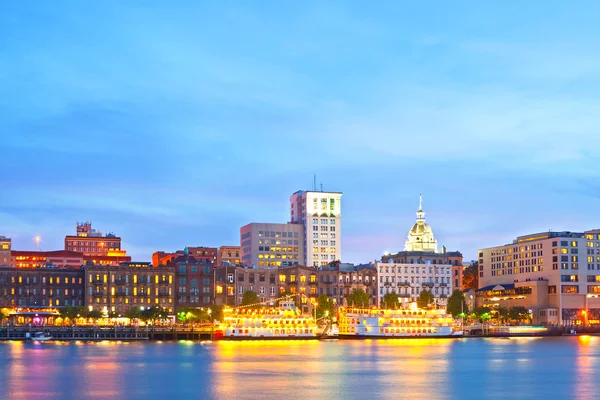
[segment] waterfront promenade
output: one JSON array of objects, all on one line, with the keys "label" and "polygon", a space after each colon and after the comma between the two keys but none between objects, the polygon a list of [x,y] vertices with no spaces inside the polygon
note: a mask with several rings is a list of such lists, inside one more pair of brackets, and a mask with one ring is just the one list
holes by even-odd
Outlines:
[{"label": "waterfront promenade", "polygon": [[68,341],[71,340],[83,340],[87,341],[104,340],[136,341],[153,340],[192,340],[196,341],[203,340],[209,340],[213,331],[211,327],[155,326],[140,327],[134,326],[116,326],[112,327],[104,326],[74,326],[70,327],[52,326],[43,326],[39,327],[33,326],[18,326],[14,327],[8,326],[0,327],[0,340],[27,340],[37,332],[46,332],[50,334],[54,340]]}]

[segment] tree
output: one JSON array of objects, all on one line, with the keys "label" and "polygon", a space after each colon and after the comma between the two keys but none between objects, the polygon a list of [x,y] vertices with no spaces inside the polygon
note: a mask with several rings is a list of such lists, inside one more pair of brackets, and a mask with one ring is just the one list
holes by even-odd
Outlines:
[{"label": "tree", "polygon": [[140,309],[136,307],[132,307],[127,311],[125,313],[125,317],[130,319],[132,321],[139,319],[140,319],[141,313]]},{"label": "tree", "polygon": [[156,320],[161,320],[165,318],[166,316],[164,309],[158,306],[155,306],[147,308],[145,310],[141,310],[140,316],[140,320],[141,319],[147,322],[152,320],[153,324]]},{"label": "tree", "polygon": [[434,297],[430,290],[425,289],[420,292],[418,299],[417,297],[417,306],[420,308],[426,308],[431,304],[434,302]]},{"label": "tree", "polygon": [[491,309],[488,307],[478,307],[474,309],[472,313],[472,317],[478,320],[483,323],[486,320],[491,318]]},{"label": "tree", "polygon": [[369,294],[362,289],[358,288],[359,289],[354,289],[350,295],[346,296],[346,299],[349,306],[361,308],[368,308],[370,304],[370,298]]},{"label": "tree", "polygon": [[478,262],[476,261],[469,266],[463,270],[463,282],[462,282],[464,289],[471,289],[478,290],[478,281],[479,273]]},{"label": "tree", "polygon": [[335,310],[334,312],[334,307],[333,300],[323,293],[323,294],[319,295],[317,299],[317,318],[328,317],[330,320],[334,316]]},{"label": "tree", "polygon": [[388,309],[396,309],[399,307],[399,303],[398,294],[391,292],[393,293],[389,293],[385,294],[382,300],[382,307]]},{"label": "tree", "polygon": [[256,292],[255,292],[251,290],[247,290],[249,291],[244,292],[242,299],[241,306],[246,306],[250,308],[261,308],[263,304],[260,304],[260,300]]},{"label": "tree", "polygon": [[531,313],[530,315],[529,310],[522,306],[513,306],[515,307],[510,307],[508,310],[508,316],[511,320],[515,320],[519,322],[530,319],[531,317]]},{"label": "tree", "polygon": [[212,319],[212,321],[222,321],[223,319],[223,306],[221,305],[212,305],[210,308],[210,316]]},{"label": "tree", "polygon": [[494,311],[497,320],[501,323],[505,322],[508,318],[508,309],[505,307],[499,306]]},{"label": "tree", "polygon": [[447,308],[446,312],[456,318],[462,315],[461,314],[467,315],[468,309],[463,292],[457,289],[452,292],[448,299]]},{"label": "tree", "polygon": [[108,313],[108,318],[110,319],[114,319],[118,318],[118,313],[113,311],[112,311]]},{"label": "tree", "polygon": [[6,319],[8,318],[1,310],[0,312],[0,322],[2,322]]},{"label": "tree", "polygon": [[87,313],[87,318],[89,318],[93,320],[95,323],[98,319],[102,318],[102,312],[98,310],[92,310]]}]

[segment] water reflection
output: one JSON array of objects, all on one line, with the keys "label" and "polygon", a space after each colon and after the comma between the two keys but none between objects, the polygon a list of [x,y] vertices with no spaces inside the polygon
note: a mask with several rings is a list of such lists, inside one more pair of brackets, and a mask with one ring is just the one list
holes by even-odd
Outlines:
[{"label": "water reflection", "polygon": [[265,342],[231,342],[197,343],[193,342],[135,343],[104,342],[98,343],[32,343],[10,342],[0,343],[0,398],[17,399],[141,399],[148,400],[173,398],[192,399],[253,399],[262,398],[291,400],[327,398],[362,399],[378,398],[385,399],[483,399],[594,398],[600,391],[600,385],[593,375],[598,367],[600,337],[524,339],[443,339],[431,340],[411,339],[322,342],[317,341]]}]

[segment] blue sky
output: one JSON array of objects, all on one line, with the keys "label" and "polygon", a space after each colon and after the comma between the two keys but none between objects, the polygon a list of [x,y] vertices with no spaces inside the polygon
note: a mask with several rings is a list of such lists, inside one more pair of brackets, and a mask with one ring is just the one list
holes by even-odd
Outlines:
[{"label": "blue sky", "polygon": [[58,2],[6,2],[0,16],[0,233],[14,238],[14,249],[33,249],[33,236],[41,234],[43,250],[62,249],[65,234],[73,233],[76,220],[92,220],[97,229],[122,235],[125,249],[137,260],[149,260],[153,250],[176,250],[188,245],[216,246],[239,243],[239,227],[250,222],[287,222],[290,193],[311,187],[314,172],[326,190],[343,191],[343,260],[363,263],[379,257],[383,251],[401,250],[417,209],[419,193],[423,193],[425,212],[439,242],[473,260],[477,249],[510,242],[517,235],[546,230],[581,230],[599,227],[600,73],[600,31],[596,17],[600,12],[598,2],[376,2],[246,2]]}]

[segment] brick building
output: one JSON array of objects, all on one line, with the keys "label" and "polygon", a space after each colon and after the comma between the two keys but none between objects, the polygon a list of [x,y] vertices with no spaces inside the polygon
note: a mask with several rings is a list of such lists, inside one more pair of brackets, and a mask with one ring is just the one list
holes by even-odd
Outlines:
[{"label": "brick building", "polygon": [[85,274],[85,305],[90,309],[98,310],[105,313],[112,312],[123,314],[133,307],[144,307],[159,306],[166,309],[170,313],[174,313],[175,272],[173,267],[153,267],[148,263],[124,263],[118,266],[96,265],[88,265],[84,266]]},{"label": "brick building", "polygon": [[240,246],[222,246],[218,248],[217,265],[220,266],[226,263],[230,265],[240,265],[241,263],[240,250]]},{"label": "brick building", "polygon": [[18,268],[35,268],[51,266],[57,268],[75,268],[79,269],[84,263],[84,257],[82,253],[63,250],[56,251],[11,251],[10,266]]},{"label": "brick building", "polygon": [[35,268],[0,267],[0,308],[25,308],[48,307],[83,306],[83,270],[68,268],[58,269],[43,267]]},{"label": "brick building", "polygon": [[207,307],[211,305],[213,300],[214,278],[214,268],[216,257],[214,253],[210,252],[203,253],[195,253],[199,256],[194,256],[190,254],[184,254],[177,257],[168,262],[168,266],[172,268],[175,272],[175,303],[177,309],[193,307]]},{"label": "brick building", "polygon": [[76,236],[68,235],[65,238],[65,251],[78,252],[83,254],[84,262],[90,261],[95,264],[110,265],[117,266],[124,262],[131,262],[131,257],[127,256],[126,251],[121,248],[121,238],[112,233],[104,234],[92,228],[91,222],[76,223]]}]

